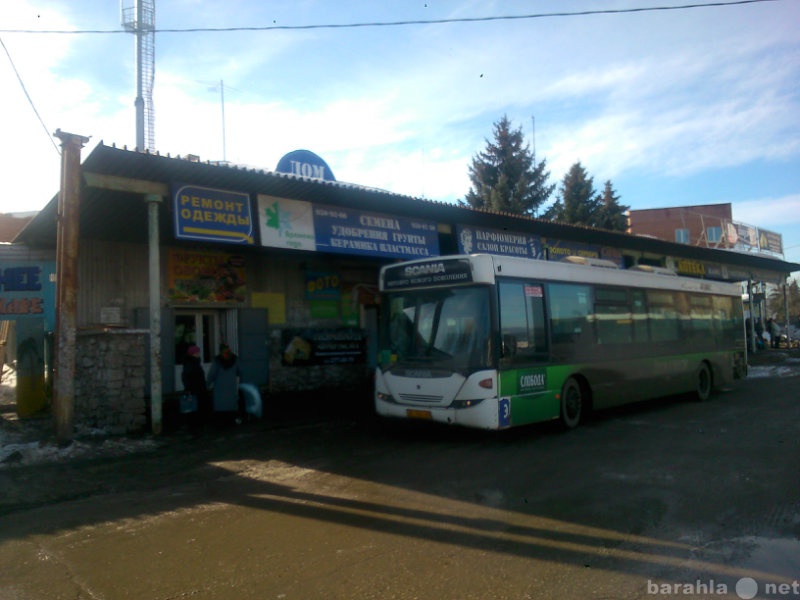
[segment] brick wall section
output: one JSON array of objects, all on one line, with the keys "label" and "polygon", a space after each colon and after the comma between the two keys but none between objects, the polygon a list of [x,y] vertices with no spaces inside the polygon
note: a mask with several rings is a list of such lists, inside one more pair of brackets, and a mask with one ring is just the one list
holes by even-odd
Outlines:
[{"label": "brick wall section", "polygon": [[[725,225],[732,221],[732,211],[731,204],[718,204],[714,205],[692,206],[654,209],[630,210],[629,215],[629,227],[632,234],[651,235],[657,238],[672,242],[676,241],[675,230],[680,229],[689,229],[689,245],[706,245],[706,238],[703,231],[710,227],[720,227],[725,235]],[[723,243],[720,247],[726,247]]]},{"label": "brick wall section", "polygon": [[74,416],[75,424],[101,429],[111,434],[124,434],[143,430],[147,424],[145,395],[146,381],[146,333],[135,330],[78,331],[76,343],[76,377],[74,394],[75,408]]}]

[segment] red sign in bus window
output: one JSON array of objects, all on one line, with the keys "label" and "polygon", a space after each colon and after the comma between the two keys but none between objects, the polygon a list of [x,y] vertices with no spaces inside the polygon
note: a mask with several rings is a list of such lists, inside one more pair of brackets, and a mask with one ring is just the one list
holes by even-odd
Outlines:
[{"label": "red sign in bus window", "polygon": [[526,297],[543,298],[543,287],[539,285],[524,285],[524,293]]}]

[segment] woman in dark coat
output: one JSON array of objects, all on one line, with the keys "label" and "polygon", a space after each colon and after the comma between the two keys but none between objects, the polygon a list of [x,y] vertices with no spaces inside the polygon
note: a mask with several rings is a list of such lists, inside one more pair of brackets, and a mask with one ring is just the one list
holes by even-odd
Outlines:
[{"label": "woman in dark coat", "polygon": [[208,385],[212,388],[213,409],[215,413],[234,415],[237,423],[242,423],[244,416],[244,411],[238,388],[241,377],[241,371],[237,356],[226,343],[222,343],[220,347],[220,352],[215,358],[210,369],[207,380]]},{"label": "woman in dark coat", "polygon": [[208,399],[208,390],[206,384],[205,373],[202,366],[201,351],[199,347],[195,345],[191,345],[187,350],[183,365],[183,369],[181,377],[184,389],[184,391],[193,394],[197,399],[197,411],[187,414],[187,421],[190,426],[195,428],[201,425],[207,420],[209,404]]}]

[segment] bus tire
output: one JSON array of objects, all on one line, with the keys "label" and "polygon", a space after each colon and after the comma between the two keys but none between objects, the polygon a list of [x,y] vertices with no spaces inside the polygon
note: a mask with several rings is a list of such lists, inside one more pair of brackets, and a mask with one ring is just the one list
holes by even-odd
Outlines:
[{"label": "bus tire", "polygon": [[711,370],[706,362],[701,362],[697,369],[695,377],[695,395],[698,402],[706,402],[711,396],[713,380]]},{"label": "bus tire", "polygon": [[579,425],[582,419],[584,412],[587,407],[588,398],[584,388],[577,379],[573,377],[569,377],[565,382],[562,388],[560,407],[560,421],[563,427],[568,430],[573,429]]}]

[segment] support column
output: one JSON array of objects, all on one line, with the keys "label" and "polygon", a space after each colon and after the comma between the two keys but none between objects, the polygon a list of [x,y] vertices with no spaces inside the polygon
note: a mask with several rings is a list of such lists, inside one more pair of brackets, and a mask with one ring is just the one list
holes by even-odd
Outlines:
[{"label": "support column", "polygon": [[747,286],[749,302],[749,313],[750,311],[748,337],[749,341],[748,350],[750,353],[755,354],[757,345],[755,334],[755,321],[756,317],[755,300],[755,290],[752,275],[747,282]]},{"label": "support column", "polygon": [[149,260],[149,301],[150,323],[150,383],[151,413],[151,430],[154,435],[159,435],[162,431],[162,377],[161,342],[161,294],[159,220],[159,206],[163,198],[157,194],[150,193],[145,195],[144,199],[148,206]]},{"label": "support column", "polygon": [[81,168],[80,161],[81,149],[90,138],[64,132],[58,129],[55,134],[61,141],[61,182],[58,202],[56,276],[57,285],[56,302],[56,347],[53,410],[56,437],[59,444],[65,445],[71,443],[74,433],[74,392],[77,308],[77,266],[79,235]]},{"label": "support column", "polygon": [[788,343],[790,339],[790,320],[789,305],[788,274],[784,280],[783,288],[784,302],[784,329],[787,339]]}]

